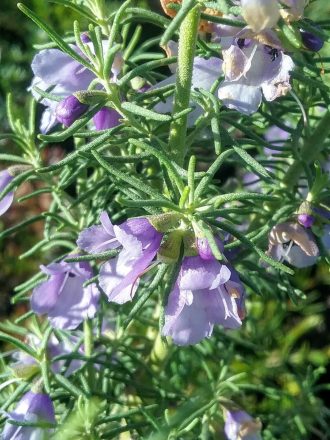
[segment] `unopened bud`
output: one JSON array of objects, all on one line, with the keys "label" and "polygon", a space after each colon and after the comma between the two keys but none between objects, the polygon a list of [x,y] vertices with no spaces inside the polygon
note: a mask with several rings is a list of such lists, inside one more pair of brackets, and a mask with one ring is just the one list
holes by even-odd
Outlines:
[{"label": "unopened bud", "polygon": [[324,40],[311,32],[304,30],[300,30],[302,41],[305,47],[310,50],[314,52],[317,52],[322,49],[322,48],[324,44]]},{"label": "unopened bud", "polygon": [[150,223],[158,232],[162,232],[162,233],[166,232],[170,229],[178,225],[180,218],[181,220],[181,216],[179,213],[175,212],[167,212],[165,213],[149,216],[148,219]]},{"label": "unopened bud", "polygon": [[57,120],[61,123],[67,127],[71,126],[88,108],[88,105],[81,103],[74,95],[70,95],[58,104],[55,111]]},{"label": "unopened bud", "polygon": [[315,222],[315,218],[311,215],[306,213],[302,214],[299,214],[298,217],[298,222],[303,226],[306,228],[310,228],[314,223]]},{"label": "unopened bud", "polygon": [[182,231],[175,230],[175,231],[170,232],[161,245],[158,252],[158,259],[162,262],[170,264],[176,262],[179,258],[182,240]]},{"label": "unopened bud", "polygon": [[28,364],[19,363],[11,365],[11,369],[15,377],[26,380],[30,379],[33,376],[38,372],[39,372],[40,368],[36,363],[34,364]]},{"label": "unopened bud", "polygon": [[10,166],[7,170],[10,176],[15,177],[26,171],[31,170],[34,168],[30,165],[12,165],[14,166]]},{"label": "unopened bud", "polygon": [[80,37],[82,42],[85,43],[90,43],[91,41],[91,40],[87,32],[83,32]]}]

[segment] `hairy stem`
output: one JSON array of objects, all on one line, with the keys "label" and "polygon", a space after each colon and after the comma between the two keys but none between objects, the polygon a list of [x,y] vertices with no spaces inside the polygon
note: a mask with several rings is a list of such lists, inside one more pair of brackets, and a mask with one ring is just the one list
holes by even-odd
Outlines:
[{"label": "hairy stem", "polygon": [[[178,55],[178,64],[174,102],[173,115],[185,109],[189,106],[191,90],[194,56],[197,37],[198,26],[200,15],[200,6],[196,5],[187,15],[180,26],[180,31]],[[171,153],[174,159],[179,165],[183,164],[186,151],[186,147],[185,143],[186,139],[187,121],[188,116],[186,115],[173,121],[170,128],[169,147]]]}]

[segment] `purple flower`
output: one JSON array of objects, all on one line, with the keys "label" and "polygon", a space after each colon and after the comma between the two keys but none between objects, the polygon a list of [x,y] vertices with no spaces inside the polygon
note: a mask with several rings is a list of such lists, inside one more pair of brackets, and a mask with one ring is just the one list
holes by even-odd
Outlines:
[{"label": "purple flower", "polygon": [[258,33],[262,31],[267,28],[271,28],[275,26],[280,16],[279,11],[279,6],[277,0],[241,0],[242,14],[243,17],[249,26],[254,32]]},{"label": "purple flower", "polygon": [[88,108],[88,105],[81,103],[74,95],[70,95],[67,97],[58,104],[55,110],[56,117],[59,122],[63,124],[67,127],[71,126]]},{"label": "purple flower", "polygon": [[27,426],[18,426],[10,423],[10,421],[25,423],[30,422],[28,423],[42,424],[42,423],[54,425],[56,424],[54,407],[50,398],[47,394],[37,393],[30,391],[24,395],[18,403],[14,411],[8,413],[8,419],[4,427],[1,438],[4,440],[15,440],[42,439],[49,438],[53,430],[49,427]]},{"label": "purple flower", "polygon": [[157,231],[150,223],[147,218],[141,217],[130,219],[118,226],[113,227],[116,238],[123,247],[118,256],[102,265],[100,269],[99,284],[108,297],[109,301],[115,302],[121,304],[131,300],[136,292],[140,278],[147,269],[158,252],[162,238],[162,234]]},{"label": "purple flower", "polygon": [[75,329],[85,319],[94,317],[97,310],[100,293],[95,284],[91,284],[86,287],[83,286],[86,281],[92,277],[93,273],[89,264],[85,262],[77,263],[67,263],[63,261],[59,263],[53,263],[47,266],[41,266],[41,270],[50,277],[48,280],[43,282],[33,290],[31,301],[32,310],[39,315],[47,314],[51,325],[56,328],[67,329]]},{"label": "purple flower", "polygon": [[[4,214],[9,208],[11,205],[13,201],[14,197],[14,193],[15,192],[11,191],[5,195],[0,201],[0,215]],[[9,170],[4,170],[0,172],[0,192],[2,192],[13,179],[13,176],[7,171]]]},{"label": "purple flower", "polygon": [[[91,82],[96,78],[94,73],[66,54],[58,49],[46,49],[40,51],[34,58],[31,65],[34,75],[31,86],[33,95],[39,100],[40,96],[33,88],[35,86],[44,91],[50,91],[50,93],[61,98],[66,98],[75,92],[83,90],[87,90]],[[40,102],[48,108],[43,112],[40,129],[42,133],[46,133],[57,123],[56,112],[57,102],[47,98],[43,98]],[[112,68],[112,81],[116,82],[122,63],[122,54],[117,53]],[[71,48],[84,57],[77,47],[72,45]],[[106,43],[104,43],[104,51],[107,51]],[[92,43],[87,43],[92,50]]]},{"label": "purple flower", "polygon": [[319,52],[317,51],[321,50],[324,45],[324,40],[311,32],[304,30],[301,29],[300,32],[303,43],[306,48],[314,52]]},{"label": "purple flower", "polygon": [[244,309],[244,289],[236,272],[219,262],[214,258],[204,261],[200,256],[184,258],[176,284],[169,296],[167,305],[165,309],[165,322],[162,332],[163,336],[171,336],[175,344],[180,345],[194,344],[211,335],[215,324],[221,325],[225,328],[235,329],[241,326]]},{"label": "purple flower", "polygon": [[[257,111],[261,103],[263,94],[267,101],[272,101],[285,94],[291,89],[289,72],[294,68],[293,60],[278,47],[261,44],[250,39],[242,38],[234,38],[229,48],[223,51],[223,70],[225,74],[225,81],[221,83],[218,92],[218,96],[226,107],[231,108],[246,114],[251,114]],[[237,37],[247,35],[244,29]],[[270,38],[269,39],[275,42],[276,40],[269,32]]]},{"label": "purple flower", "polygon": [[252,418],[251,416],[244,411],[239,410],[233,411],[226,411],[225,418],[225,426],[224,428],[225,434],[228,440],[262,440],[261,433],[261,422]]},{"label": "purple flower", "polygon": [[117,111],[108,107],[104,107],[99,111],[97,112],[93,118],[93,120],[96,130],[103,130],[112,128],[118,125],[119,125],[119,120],[121,116]]},{"label": "purple flower", "polygon": [[298,268],[304,268],[315,264],[319,255],[319,250],[312,232],[306,229],[298,223],[292,222],[286,222],[274,226],[270,232],[269,237],[269,247],[267,253],[273,258],[279,261],[285,261]]},{"label": "purple flower", "polygon": [[101,253],[111,249],[114,249],[122,245],[118,240],[115,235],[114,227],[111,222],[107,213],[103,211],[100,216],[101,225],[94,225],[90,227],[83,230],[79,235],[77,242],[78,247],[83,250],[89,253],[94,254]]}]

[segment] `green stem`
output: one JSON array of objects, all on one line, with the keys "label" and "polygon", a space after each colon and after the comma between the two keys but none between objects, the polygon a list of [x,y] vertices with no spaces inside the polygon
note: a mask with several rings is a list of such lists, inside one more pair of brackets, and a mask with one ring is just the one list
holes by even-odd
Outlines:
[{"label": "green stem", "polygon": [[[93,352],[93,323],[92,319],[86,319],[84,322],[84,348],[85,354],[87,357],[91,357]],[[89,385],[91,386],[93,382],[93,378],[94,372],[93,366],[89,361],[87,369],[87,376]]]},{"label": "green stem", "polygon": [[309,164],[316,160],[318,156],[322,150],[324,142],[328,136],[330,129],[330,111],[327,111],[310,137],[306,139],[301,151],[300,160],[295,160],[290,167],[287,172],[283,180],[283,185],[287,188],[291,188],[298,182],[301,172],[303,168],[303,164]]},{"label": "green stem", "polygon": [[[198,4],[189,12],[180,26],[180,30],[178,54],[178,64],[174,102],[173,115],[189,107],[192,81],[193,65],[197,35],[200,13],[200,7]],[[186,149],[186,135],[188,114],[172,122],[170,130],[169,143],[169,149],[174,159],[179,165],[183,165]]]}]

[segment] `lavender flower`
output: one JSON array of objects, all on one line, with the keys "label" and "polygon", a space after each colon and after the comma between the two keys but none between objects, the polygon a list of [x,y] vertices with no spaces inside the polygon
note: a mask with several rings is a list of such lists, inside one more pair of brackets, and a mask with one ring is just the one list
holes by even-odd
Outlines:
[{"label": "lavender flower", "polygon": [[159,249],[162,238],[162,234],[158,232],[149,222],[147,218],[131,218],[119,226],[114,226],[116,237],[123,247],[118,256],[102,265],[100,271],[99,282],[101,287],[108,297],[109,301],[115,302],[121,304],[131,300],[137,290],[139,277],[145,272],[156,255]]},{"label": "lavender flower", "polygon": [[269,237],[269,243],[268,254],[273,258],[279,261],[285,261],[298,268],[304,268],[315,264],[319,254],[319,250],[312,233],[299,224],[294,222],[286,222],[274,226],[270,232]]},{"label": "lavender flower", "polygon": [[[5,195],[0,201],[0,215],[4,214],[10,207],[13,201],[14,197],[14,193],[15,192],[11,191]],[[0,192],[2,192],[13,179],[13,176],[7,171],[9,170],[4,170],[0,172]]]},{"label": "lavender flower", "polygon": [[279,11],[278,0],[241,0],[242,14],[243,17],[249,26],[254,32],[258,33],[262,31],[267,28],[271,28],[275,26],[280,16]]},{"label": "lavender flower", "polygon": [[293,60],[276,45],[277,39],[269,32],[267,36],[274,46],[266,44],[261,44],[249,38],[240,38],[247,34],[244,30],[233,39],[229,48],[223,51],[224,62],[222,67],[225,74],[225,81],[221,83],[218,92],[218,96],[226,107],[231,108],[246,114],[251,114],[257,111],[261,103],[263,94],[267,101],[272,101],[285,94],[291,89],[289,72],[294,68]]},{"label": "lavender flower", "polygon": [[[34,75],[31,86],[33,95],[38,99],[41,98],[39,94],[33,90],[34,85],[40,89],[45,91],[51,89],[51,94],[62,98],[66,98],[78,91],[87,90],[91,82],[96,78],[94,73],[73,59],[68,55],[58,49],[46,49],[40,51],[34,58],[31,65]],[[56,112],[57,102],[47,98],[43,98],[40,102],[48,108],[43,112],[40,129],[42,133],[48,132],[57,122]],[[118,53],[116,56],[111,70],[112,74],[112,81],[116,83],[122,63],[122,55]],[[84,57],[77,47],[72,45],[71,48]],[[105,42],[104,49],[107,49]],[[92,48],[91,43],[87,43]]]},{"label": "lavender flower", "polygon": [[50,277],[48,280],[43,282],[33,290],[31,301],[32,310],[39,315],[47,314],[51,325],[56,328],[67,329],[75,329],[85,319],[94,317],[97,310],[100,293],[95,284],[91,284],[86,287],[82,286],[93,274],[92,270],[89,264],[85,262],[77,263],[67,263],[63,261],[60,263],[53,263],[47,266],[41,266],[41,270]]},{"label": "lavender flower", "polygon": [[207,260],[197,256],[184,258],[178,279],[172,291],[169,296],[167,305],[165,309],[165,323],[161,333],[165,336],[171,336],[175,344],[180,345],[194,344],[211,335],[215,323],[232,329],[241,327],[244,310],[244,289],[235,270],[220,263],[214,258]]},{"label": "lavender flower", "polygon": [[261,429],[261,422],[252,418],[251,416],[244,411],[239,410],[233,411],[226,411],[225,420],[225,426],[224,428],[225,434],[228,440],[263,440],[260,433]]},{"label": "lavender flower", "polygon": [[57,106],[55,110],[56,117],[58,121],[67,127],[71,126],[88,108],[88,105],[81,103],[74,95],[70,95],[60,102]]},{"label": "lavender flower", "polygon": [[122,304],[132,299],[137,289],[139,277],[144,273],[156,255],[160,246],[162,235],[152,226],[147,218],[143,217],[129,219],[120,225],[113,226],[105,213],[102,213],[102,226],[93,226],[85,230],[80,234],[77,242],[78,246],[92,253],[101,249],[105,250],[122,246],[122,249],[116,258],[112,259],[101,266],[99,280],[100,285],[110,301]]},{"label": "lavender flower", "polygon": [[18,426],[10,423],[10,421],[25,423],[28,422],[42,425],[43,423],[49,425],[56,425],[55,414],[53,403],[47,394],[37,393],[30,391],[24,395],[18,403],[14,411],[8,413],[8,419],[4,427],[1,438],[4,440],[14,440],[42,439],[46,440],[51,434],[53,430],[48,426],[44,427],[32,426]]}]

